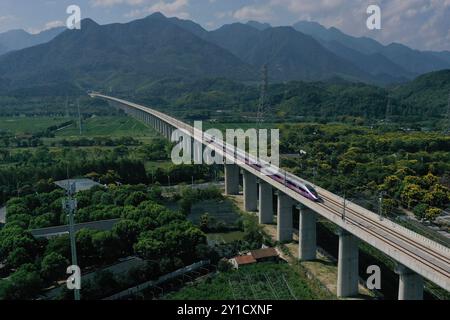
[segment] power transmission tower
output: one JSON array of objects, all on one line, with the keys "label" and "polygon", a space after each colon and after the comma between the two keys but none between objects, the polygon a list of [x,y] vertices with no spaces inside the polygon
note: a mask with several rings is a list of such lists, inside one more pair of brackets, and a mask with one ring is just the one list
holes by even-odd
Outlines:
[{"label": "power transmission tower", "polygon": [[82,134],[82,121],[80,109],[79,101],[77,98],[78,118],[79,116],[79,133],[81,137]]},{"label": "power transmission tower", "polygon": [[388,97],[388,100],[386,108],[385,116],[385,120],[387,123],[390,119],[392,115],[392,110],[391,99],[392,98]]},{"label": "power transmission tower", "polygon": [[265,113],[268,111],[267,108],[267,103],[268,81],[268,67],[266,63],[262,68],[262,76],[260,92],[260,96],[257,114],[257,129],[259,129],[261,123],[264,122],[265,117]]}]

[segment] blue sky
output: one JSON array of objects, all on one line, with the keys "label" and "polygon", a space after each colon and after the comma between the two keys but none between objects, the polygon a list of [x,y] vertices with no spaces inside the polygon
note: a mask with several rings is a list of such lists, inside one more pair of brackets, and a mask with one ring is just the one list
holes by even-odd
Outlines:
[{"label": "blue sky", "polygon": [[[450,50],[450,0],[287,0],[0,0],[0,32],[20,28],[35,33],[54,26],[62,25],[67,18],[66,7],[72,4],[80,6],[83,18],[89,17],[101,24],[116,22],[124,22],[143,17],[159,10],[167,16],[177,16],[195,21],[207,29],[214,29],[224,24],[239,21],[257,20],[275,25],[289,25],[300,20],[309,20],[316,21],[328,27],[334,26],[351,35],[372,37],[384,43],[399,42],[418,49],[427,50]],[[366,26],[366,9],[371,4],[377,4],[381,7],[382,19],[382,30],[368,30]]]}]

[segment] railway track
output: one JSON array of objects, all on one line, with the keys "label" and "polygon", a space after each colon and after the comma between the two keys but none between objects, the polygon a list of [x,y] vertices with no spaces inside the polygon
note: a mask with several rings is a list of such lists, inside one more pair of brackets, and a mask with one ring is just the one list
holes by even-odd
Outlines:
[{"label": "railway track", "polygon": [[[383,251],[397,261],[396,257],[409,257],[404,260],[401,258],[400,261],[408,261],[410,259],[425,267],[428,271],[419,272],[437,284],[448,290],[450,277],[450,257],[444,249],[440,251],[431,245],[427,244],[427,240],[415,239],[410,237],[401,230],[396,230],[395,223],[391,226],[387,225],[373,216],[365,214],[364,210],[361,212],[350,207],[345,207],[345,216],[343,217],[344,204],[338,200],[341,198],[333,194],[323,193],[327,190],[323,190],[319,193],[325,202],[314,202],[324,213],[322,215],[329,219],[344,218],[346,223],[357,228],[362,231],[356,233],[361,235],[368,234],[370,243],[370,237],[375,240],[374,246]],[[206,139],[202,132],[198,132],[201,136],[196,137],[197,130],[190,125],[173,118],[155,110],[133,103],[123,100],[97,94],[91,95],[104,98],[129,107],[133,110],[150,114],[169,124],[173,127],[184,130],[187,134],[196,139],[203,144],[211,146],[210,140]],[[284,183],[279,181],[273,177],[270,178],[275,182],[272,185],[277,189],[281,185],[296,193],[300,197],[304,197],[296,190],[288,185],[300,181],[304,184],[308,182],[300,178],[281,169],[280,171],[284,177]],[[221,153],[228,158],[237,159],[237,164],[244,168],[250,168],[257,171],[261,174],[260,169],[256,169],[240,159],[236,150],[236,154],[229,151],[226,143],[219,143],[215,141],[213,149]],[[145,117],[134,111],[134,115],[145,122]],[[296,195],[295,200],[302,202]]]},{"label": "railway track", "polygon": [[[412,258],[417,259],[435,271],[447,277],[450,277],[450,270],[447,269],[432,262],[426,258],[414,252],[414,247],[422,247],[422,250],[426,252],[438,260],[445,260],[444,264],[448,264],[449,259],[443,256],[431,249],[403,236],[399,236],[397,233],[393,234],[388,228],[377,222],[364,216],[363,214],[358,213],[354,210],[346,208],[351,214],[368,223],[374,226],[368,226],[353,219],[348,216],[345,217],[346,221],[358,227],[363,229],[368,233]],[[389,240],[378,232],[375,231],[373,227],[377,227],[386,233],[394,237],[400,238],[413,248],[409,249],[399,244],[392,240]],[[339,217],[342,217],[342,213],[335,209],[323,203],[317,203],[322,207]],[[338,202],[325,196],[325,199],[343,209]]]}]

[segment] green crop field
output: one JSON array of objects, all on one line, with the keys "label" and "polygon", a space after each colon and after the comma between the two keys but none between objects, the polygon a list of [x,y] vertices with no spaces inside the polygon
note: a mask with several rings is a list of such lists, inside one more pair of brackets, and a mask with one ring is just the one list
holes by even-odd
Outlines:
[{"label": "green crop field", "polygon": [[292,267],[285,263],[280,263],[266,262],[242,267],[238,270],[234,270],[218,274],[214,277],[183,287],[180,291],[169,294],[164,298],[171,300],[281,300],[304,300],[327,299],[332,297],[328,294],[310,285],[309,281]]},{"label": "green crop field", "polygon": [[46,130],[48,127],[66,122],[69,119],[60,117],[0,117],[0,132],[7,132],[17,134],[21,134],[28,133],[30,134]]},{"label": "green crop field", "polygon": [[[87,137],[103,136],[116,137],[125,136],[140,137],[144,137],[152,135],[155,135],[155,131],[130,117],[107,116],[105,117],[94,117],[84,120],[82,124],[82,136]],[[79,137],[79,129],[78,124],[64,129],[57,132],[56,137]]]},{"label": "green crop field", "polygon": [[[157,133],[152,129],[130,117],[112,116],[101,116],[97,117],[93,117],[83,120],[82,125],[82,137],[90,137],[105,136],[112,137],[131,136],[136,138],[143,137],[148,137],[155,136]],[[62,124],[71,120],[77,121],[76,123],[55,132],[56,137],[61,137],[65,138],[74,137],[80,137],[80,134],[77,119],[62,117],[0,117],[0,132],[7,132],[15,134],[31,134],[46,130],[49,127]]]},{"label": "green crop field", "polygon": [[[217,129],[223,132],[227,129],[241,129],[245,130],[255,128],[257,128],[257,124],[255,122],[241,123],[220,123],[208,122],[204,122],[203,125],[203,130],[207,130],[212,128]],[[278,128],[281,124],[273,123],[261,123],[258,128],[265,129],[274,129]]]}]

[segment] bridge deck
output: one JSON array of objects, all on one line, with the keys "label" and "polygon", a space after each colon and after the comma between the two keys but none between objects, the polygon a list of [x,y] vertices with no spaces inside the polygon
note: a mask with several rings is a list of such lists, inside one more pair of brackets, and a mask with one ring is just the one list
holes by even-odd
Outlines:
[{"label": "bridge deck", "polygon": [[[300,203],[310,208],[316,212],[389,256],[400,263],[450,292],[450,249],[405,228],[387,219],[380,220],[377,214],[349,201],[344,204],[344,199],[324,189],[317,187],[317,191],[324,201],[322,203],[314,202],[304,197],[294,190],[288,187],[286,182],[281,183],[270,176],[263,174],[258,170],[237,158],[227,150],[228,145],[220,140],[213,143],[203,137],[202,133],[195,132],[193,127],[187,124],[153,109],[120,99],[99,94],[91,93],[91,97],[99,97],[150,114],[155,117],[178,129],[182,129],[187,134],[195,139],[201,139],[201,143],[207,145],[226,158],[235,160],[236,164],[289,196]],[[308,182],[279,168],[280,173],[285,176],[286,181],[297,181]],[[345,217],[343,214],[345,207]]]}]

